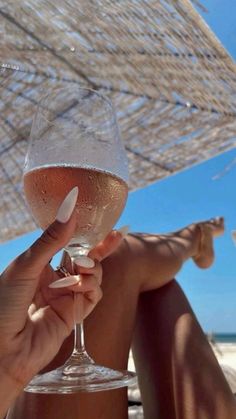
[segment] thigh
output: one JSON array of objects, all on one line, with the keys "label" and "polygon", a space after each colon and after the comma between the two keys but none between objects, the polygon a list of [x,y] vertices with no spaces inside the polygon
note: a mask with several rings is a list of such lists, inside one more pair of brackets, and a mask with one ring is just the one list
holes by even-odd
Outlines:
[{"label": "thigh", "polygon": [[145,419],[173,419],[177,418],[186,419],[231,419],[236,418],[236,411],[235,400],[210,346],[197,320],[185,295],[176,281],[172,281],[171,283],[160,289],[145,293],[140,298],[137,312],[136,325],[133,343],[133,350],[136,367],[138,374],[143,402]]}]

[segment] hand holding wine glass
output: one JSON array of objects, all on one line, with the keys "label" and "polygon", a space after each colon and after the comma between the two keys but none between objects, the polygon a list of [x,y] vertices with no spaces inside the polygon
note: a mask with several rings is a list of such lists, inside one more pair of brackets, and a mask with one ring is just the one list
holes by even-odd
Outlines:
[{"label": "hand holding wine glass", "polygon": [[[115,115],[112,105],[109,100],[95,91],[78,87],[75,83],[65,88],[57,88],[41,100],[32,126],[29,149],[26,158],[24,173],[24,185],[26,197],[34,217],[38,224],[44,229],[51,223],[54,218],[61,201],[73,188],[78,187],[79,193],[75,209],[76,221],[74,235],[64,247],[75,266],[79,259],[85,256],[110,232],[120,216],[126,202],[128,191],[127,183],[128,177],[127,161],[120,137]],[[36,378],[27,386],[26,391],[34,392],[67,393],[78,391],[96,391],[126,386],[134,380],[135,374],[124,371],[116,371],[96,364],[86,352],[84,338],[83,325],[77,321],[75,316],[75,337],[73,353],[64,366]],[[74,304],[75,314],[82,307],[75,293],[74,298]],[[61,271],[66,273],[65,267],[61,266]]]},{"label": "hand holding wine glass", "polygon": [[[76,222],[76,215],[73,211],[77,197],[77,190],[72,190],[60,207],[56,221],[51,224],[37,241],[28,249],[13,261],[0,276],[0,367],[1,387],[0,416],[4,415],[17,396],[33,377],[37,373],[51,361],[57,353],[66,337],[72,332],[74,324],[73,292],[80,295],[83,311],[79,311],[81,317],[76,320],[81,321],[91,312],[102,296],[102,292],[100,287],[102,279],[102,268],[97,260],[92,269],[84,269],[84,274],[77,275],[77,272],[69,277],[62,278],[60,272],[54,270],[50,264],[50,259],[61,249],[66,245],[73,234]],[[101,260],[109,255],[118,245],[122,237],[119,232],[113,231],[98,246],[93,249],[93,257]]]}]

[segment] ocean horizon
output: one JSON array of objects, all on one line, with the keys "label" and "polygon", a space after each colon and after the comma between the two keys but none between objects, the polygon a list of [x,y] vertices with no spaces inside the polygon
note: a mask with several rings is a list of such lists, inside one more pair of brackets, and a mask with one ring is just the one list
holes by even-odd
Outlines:
[{"label": "ocean horizon", "polygon": [[210,331],[212,332],[206,332],[206,334],[209,340],[210,340],[221,343],[236,343],[236,333],[217,333]]}]

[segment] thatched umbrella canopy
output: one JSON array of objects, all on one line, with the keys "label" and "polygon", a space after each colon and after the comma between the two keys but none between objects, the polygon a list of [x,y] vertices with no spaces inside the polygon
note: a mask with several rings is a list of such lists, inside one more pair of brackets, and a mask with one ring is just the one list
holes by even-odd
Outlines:
[{"label": "thatched umbrella canopy", "polygon": [[75,83],[101,90],[111,98],[115,106],[130,165],[130,189],[139,188],[235,147],[236,109],[236,82],[235,65],[226,51],[203,21],[189,0],[72,0],[68,1],[34,0],[0,0],[0,186],[1,190],[0,213],[0,242],[34,229],[35,225],[26,208],[22,192],[22,170],[31,123],[40,95],[59,84]]}]

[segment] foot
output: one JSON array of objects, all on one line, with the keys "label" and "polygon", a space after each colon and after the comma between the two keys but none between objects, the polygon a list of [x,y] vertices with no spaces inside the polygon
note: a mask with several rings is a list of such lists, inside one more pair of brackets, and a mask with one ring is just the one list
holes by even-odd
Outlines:
[{"label": "foot", "polygon": [[197,226],[200,231],[200,237],[197,255],[193,256],[193,260],[197,266],[204,269],[210,267],[214,260],[214,256],[213,239],[223,234],[224,232],[224,217],[217,217],[207,221],[198,223]]}]

